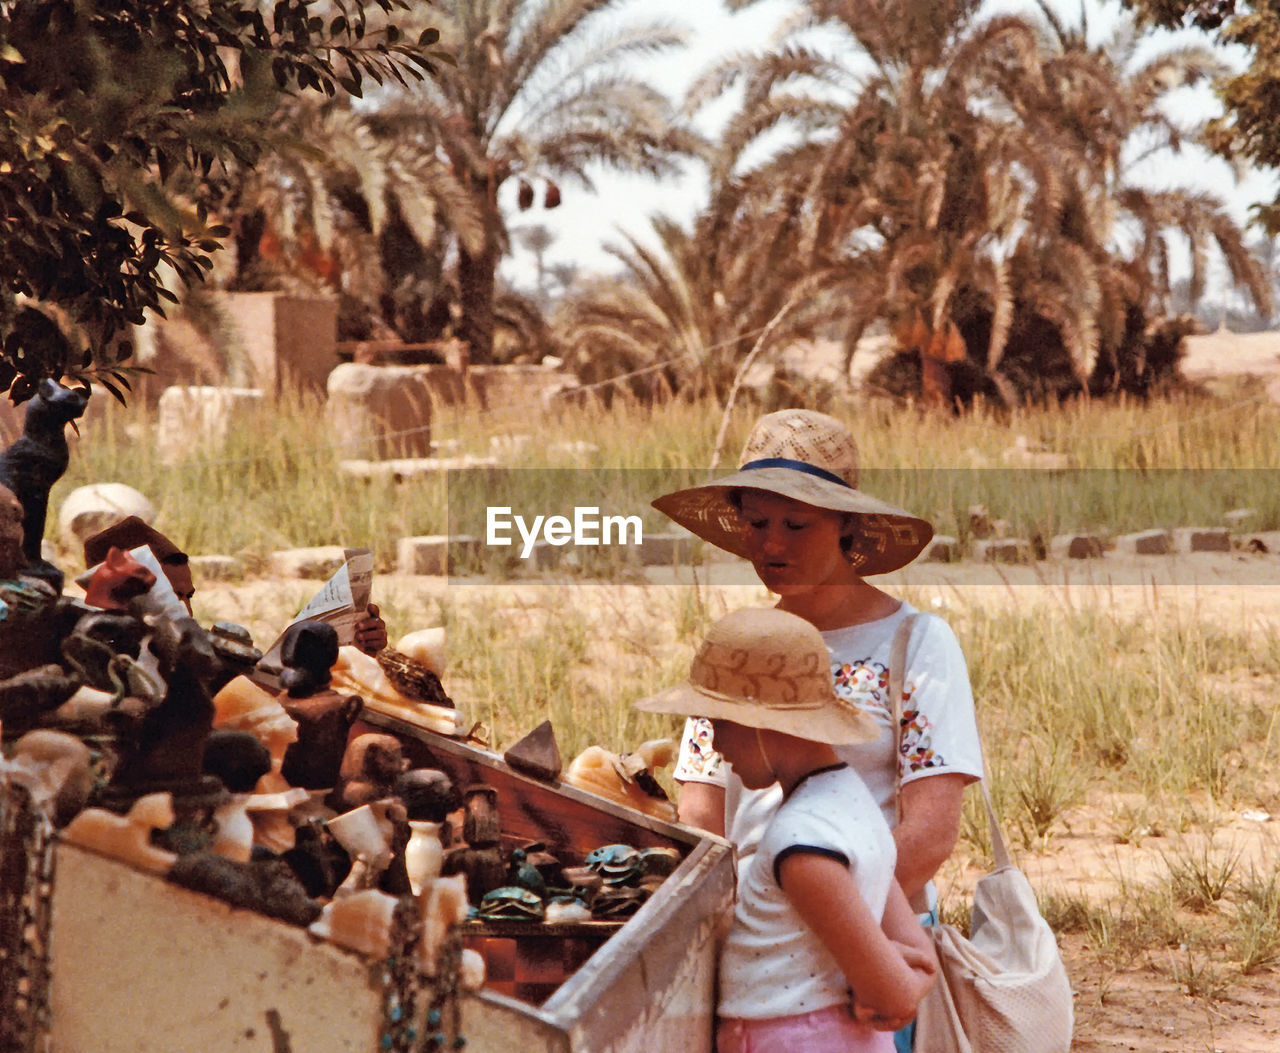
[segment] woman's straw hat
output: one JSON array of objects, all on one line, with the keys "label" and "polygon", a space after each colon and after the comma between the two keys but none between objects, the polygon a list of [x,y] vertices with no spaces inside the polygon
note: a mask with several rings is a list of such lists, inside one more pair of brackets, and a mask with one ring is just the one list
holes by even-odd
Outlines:
[{"label": "woman's straw hat", "polygon": [[881,731],[871,716],[834,693],[830,654],[818,630],[806,620],[775,608],[735,610],[712,625],[693,661],[688,681],[636,703],[636,709],[651,712],[725,719],[744,726],[774,730],[805,739],[832,744],[855,744],[877,740]]},{"label": "woman's straw hat", "polygon": [[653,501],[653,506],[694,534],[735,555],[749,559],[743,520],[728,496],[733,490],[748,489],[767,491],[821,509],[853,514],[858,519],[850,560],[860,575],[884,573],[900,568],[916,558],[934,534],[929,522],[858,490],[858,461],[856,443],[843,424],[833,417],[813,411],[794,409],[767,414],[757,422],[745,444],[738,472],[706,484],[668,494]]}]

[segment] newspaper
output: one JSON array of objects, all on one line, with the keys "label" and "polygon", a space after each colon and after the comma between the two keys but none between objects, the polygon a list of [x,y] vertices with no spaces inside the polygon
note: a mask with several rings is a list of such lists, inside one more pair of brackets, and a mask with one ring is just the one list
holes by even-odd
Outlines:
[{"label": "newspaper", "polygon": [[261,658],[250,678],[271,690],[280,690],[279,676],[283,672],[282,651],[283,639],[290,626],[305,620],[321,621],[332,625],[337,632],[339,646],[354,644],[356,624],[366,617],[372,591],[373,555],[371,548],[344,549],[344,563],[315,595],[294,617]]}]

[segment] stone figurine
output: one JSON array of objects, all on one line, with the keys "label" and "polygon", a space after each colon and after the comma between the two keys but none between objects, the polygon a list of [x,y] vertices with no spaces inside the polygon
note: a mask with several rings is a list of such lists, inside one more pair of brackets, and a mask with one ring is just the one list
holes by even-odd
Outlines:
[{"label": "stone figurine", "polygon": [[393,795],[397,781],[406,766],[401,742],[392,735],[370,732],[355,736],[348,745],[343,755],[337,781],[325,802],[336,811],[346,811]]},{"label": "stone figurine", "polygon": [[70,841],[161,875],[166,875],[178,858],[176,854],[158,847],[151,842],[154,831],[166,829],[176,820],[171,794],[158,792],[139,797],[124,816],[98,807],[85,808],[64,828],[64,836]]},{"label": "stone figurine", "polygon": [[131,735],[126,736],[119,765],[105,794],[118,805],[141,793],[159,789],[169,790],[186,803],[204,801],[215,807],[227,793],[218,777],[202,773],[206,744],[212,730],[216,711],[208,685],[219,670],[220,662],[203,629],[192,619],[158,619],[150,646],[160,660],[159,670],[166,689],[160,704],[145,713]]},{"label": "stone figurine", "polygon": [[156,582],[156,576],[126,550],[113,546],[90,580],[86,588],[85,603],[92,607],[109,611],[124,612],[129,610],[131,601],[148,592]]},{"label": "stone figurine", "polygon": [[47,581],[27,574],[25,549],[24,506],[14,491],[0,482],[0,680],[45,664],[58,661],[57,644],[66,629],[65,604],[60,603],[59,592]]},{"label": "stone figurine", "polygon": [[331,624],[313,620],[302,620],[291,625],[286,629],[281,646],[281,661],[284,668],[279,680],[291,698],[305,698],[329,686],[331,671],[338,658],[338,636]]},{"label": "stone figurine", "polygon": [[464,844],[453,846],[446,850],[441,872],[446,876],[462,874],[466,876],[466,891],[472,905],[478,907],[486,894],[504,885],[506,881],[508,863],[501,846],[500,816],[498,810],[496,788],[483,784],[473,784],[463,792],[464,817],[463,828]]},{"label": "stone figurine", "polygon": [[41,556],[41,546],[46,522],[50,490],[67,469],[69,462],[69,448],[65,433],[66,424],[72,423],[84,413],[89,397],[89,388],[68,389],[50,377],[40,381],[37,392],[27,407],[23,432],[13,444],[0,453],[0,483],[15,494],[24,509],[23,532],[24,573],[48,582],[60,594],[64,583],[64,574]]}]

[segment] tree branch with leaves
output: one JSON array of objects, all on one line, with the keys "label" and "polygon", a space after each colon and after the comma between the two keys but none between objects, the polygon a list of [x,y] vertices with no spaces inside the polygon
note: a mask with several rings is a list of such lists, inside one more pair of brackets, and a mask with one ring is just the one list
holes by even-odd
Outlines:
[{"label": "tree branch with leaves", "polygon": [[435,74],[437,31],[429,28],[408,40],[394,18],[413,9],[410,0],[274,0],[0,0],[0,274],[0,390],[17,403],[29,398],[43,376],[99,383],[122,401],[129,386],[130,328],[179,300],[182,290],[204,279],[229,230],[208,213],[206,188],[221,172],[257,163],[268,143],[269,118],[284,95],[305,92],[360,94],[366,82],[408,84]]}]

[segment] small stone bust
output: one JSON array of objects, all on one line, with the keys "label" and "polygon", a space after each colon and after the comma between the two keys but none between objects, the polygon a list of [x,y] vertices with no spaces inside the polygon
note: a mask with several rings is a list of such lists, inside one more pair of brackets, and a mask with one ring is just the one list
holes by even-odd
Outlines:
[{"label": "small stone bust", "polygon": [[427,768],[416,768],[405,772],[399,776],[394,785],[394,793],[404,804],[409,820],[442,823],[449,814],[462,806],[462,795],[447,774],[439,770]]},{"label": "small stone bust", "polygon": [[303,620],[290,625],[284,635],[281,646],[281,661],[284,668],[279,681],[291,698],[303,698],[327,687],[331,678],[330,672],[338,657],[338,637],[333,625],[313,620]]},{"label": "small stone bust", "polygon": [[354,736],[347,746],[341,762],[337,784],[326,800],[328,805],[338,811],[346,811],[393,795],[395,784],[405,767],[402,747],[398,739],[390,735],[370,732]]}]

